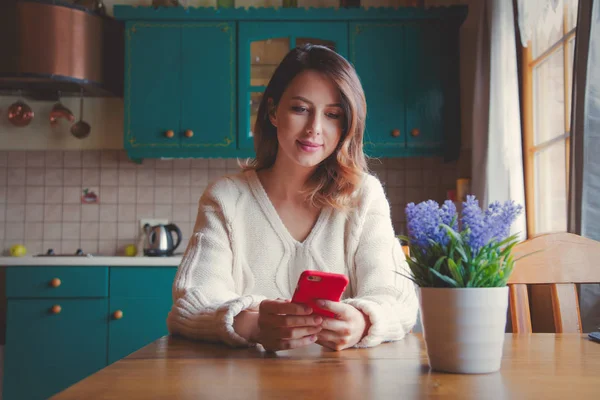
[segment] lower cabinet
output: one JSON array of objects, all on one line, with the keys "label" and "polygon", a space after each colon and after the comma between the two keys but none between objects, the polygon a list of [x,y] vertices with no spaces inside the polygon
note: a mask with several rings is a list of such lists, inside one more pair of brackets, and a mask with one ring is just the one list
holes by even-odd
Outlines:
[{"label": "lower cabinet", "polygon": [[151,268],[143,269],[132,267],[130,268],[112,268],[110,279],[110,314],[108,352],[108,363],[110,364],[123,358],[160,337],[167,334],[166,318],[172,304],[171,289],[176,270],[175,268]]},{"label": "lower cabinet", "polygon": [[[3,400],[46,399],[110,364],[132,353],[167,333],[166,318],[172,304],[171,289],[177,267],[8,267],[5,274],[6,312],[6,336],[3,385]],[[73,289],[83,283],[95,289],[88,291],[89,295]],[[33,284],[23,285],[23,279],[30,279]]]},{"label": "lower cabinet", "polygon": [[109,299],[58,299],[10,299],[7,303],[7,324],[3,386],[3,399],[45,399],[106,366],[107,345],[106,314]]}]

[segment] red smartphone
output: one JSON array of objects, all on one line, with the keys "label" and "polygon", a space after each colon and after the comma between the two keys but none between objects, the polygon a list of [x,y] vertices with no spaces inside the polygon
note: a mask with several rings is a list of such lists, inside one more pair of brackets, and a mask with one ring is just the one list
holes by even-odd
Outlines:
[{"label": "red smartphone", "polygon": [[292,300],[293,303],[299,303],[308,305],[313,309],[313,313],[323,316],[330,317],[335,317],[335,314],[327,310],[322,309],[316,305],[315,300],[322,299],[339,302],[341,297],[349,282],[347,277],[342,274],[324,272],[309,270],[304,270],[298,281]]}]

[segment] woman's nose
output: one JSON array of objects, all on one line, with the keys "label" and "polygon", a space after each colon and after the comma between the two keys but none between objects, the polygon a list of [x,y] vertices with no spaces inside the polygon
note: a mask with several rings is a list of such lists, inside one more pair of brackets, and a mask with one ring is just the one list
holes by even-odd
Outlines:
[{"label": "woman's nose", "polygon": [[322,127],[322,123],[321,118],[316,112],[309,121],[309,123],[307,129],[307,133],[316,135],[320,135],[321,133]]}]

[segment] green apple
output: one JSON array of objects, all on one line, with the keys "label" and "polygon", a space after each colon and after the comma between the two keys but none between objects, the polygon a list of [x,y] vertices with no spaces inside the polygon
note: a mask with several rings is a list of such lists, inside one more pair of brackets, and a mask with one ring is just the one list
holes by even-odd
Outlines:
[{"label": "green apple", "polygon": [[133,257],[137,255],[137,249],[136,245],[132,244],[125,246],[124,252],[126,256]]},{"label": "green apple", "polygon": [[16,257],[26,256],[27,250],[25,246],[21,244],[17,244],[12,246],[11,245],[10,252],[11,256]]}]

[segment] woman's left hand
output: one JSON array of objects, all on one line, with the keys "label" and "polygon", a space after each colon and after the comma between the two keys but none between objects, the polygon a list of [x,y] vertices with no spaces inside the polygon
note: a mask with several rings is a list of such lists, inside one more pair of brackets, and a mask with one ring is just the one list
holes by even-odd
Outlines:
[{"label": "woman's left hand", "polygon": [[318,300],[317,303],[320,307],[335,314],[335,318],[324,317],[321,324],[322,330],[317,335],[317,343],[332,350],[339,351],[353,346],[359,342],[366,334],[370,326],[369,318],[364,314],[353,306],[340,302],[334,302],[326,300]]}]

